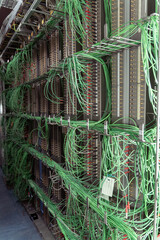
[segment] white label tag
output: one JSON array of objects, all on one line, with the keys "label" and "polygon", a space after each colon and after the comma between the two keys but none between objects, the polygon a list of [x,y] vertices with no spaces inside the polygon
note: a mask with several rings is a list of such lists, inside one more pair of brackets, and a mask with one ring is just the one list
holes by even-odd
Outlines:
[{"label": "white label tag", "polygon": [[115,179],[109,177],[105,177],[104,175],[102,183],[102,194],[107,196],[112,197],[113,193]]}]

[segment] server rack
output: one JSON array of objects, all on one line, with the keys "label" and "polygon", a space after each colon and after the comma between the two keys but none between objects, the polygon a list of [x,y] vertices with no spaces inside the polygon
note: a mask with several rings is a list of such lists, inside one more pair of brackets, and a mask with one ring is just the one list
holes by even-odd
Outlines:
[{"label": "server rack", "polygon": [[[114,134],[109,126],[114,127],[114,121],[120,119],[120,123],[133,126],[132,125],[134,119],[140,129],[139,140],[143,143],[143,127],[146,122],[146,105],[147,91],[143,69],[143,62],[141,56],[141,46],[139,45],[128,48],[120,49],[109,53],[103,54],[102,59],[108,64],[111,54],[111,65],[106,65],[111,68],[112,76],[112,115],[110,124],[106,123],[100,125],[100,129],[92,129],[92,121],[102,123],[102,116],[105,111],[103,102],[106,96],[103,92],[104,81],[104,77],[101,64],[90,57],[86,65],[86,72],[83,77],[86,85],[86,112],[82,112],[79,102],[72,84],[70,81],[71,73],[66,70],[68,68],[62,68],[61,62],[73,57],[80,49],[84,53],[95,53],[93,49],[93,45],[101,42],[105,31],[103,30],[104,20],[100,13],[103,11],[103,1],[97,0],[89,2],[85,2],[84,12],[86,19],[82,19],[82,24],[85,30],[85,37],[82,42],[82,45],[76,41],[77,34],[68,15],[58,23],[61,30],[54,29],[37,43],[32,53],[32,63],[27,65],[22,71],[20,81],[16,79],[16,83],[11,86],[15,87],[28,82],[29,86],[24,97],[24,113],[28,112],[28,116],[21,116],[27,118],[31,129],[25,134],[26,140],[31,132],[31,141],[28,140],[34,146],[35,152],[29,148],[30,154],[33,155],[33,178],[38,187],[31,182],[30,183],[35,192],[33,201],[38,211],[40,211],[47,225],[50,225],[53,231],[58,228],[56,214],[53,216],[53,224],[47,209],[49,209],[43,197],[39,195],[38,186],[53,203],[61,203],[59,209],[64,216],[71,217],[71,212],[75,219],[79,209],[74,210],[75,196],[72,196],[74,189],[74,181],[78,181],[82,178],[73,174],[77,165],[72,164],[73,158],[68,160],[70,163],[70,174],[73,181],[69,184],[67,181],[66,160],[63,152],[67,140],[71,143],[70,139],[68,140],[70,128],[75,128],[76,136],[81,137],[80,145],[74,146],[76,151],[77,157],[84,160],[82,163],[85,180],[82,185],[87,189],[89,185],[93,187],[93,194],[91,200],[88,196],[86,200],[81,196],[81,220],[85,222],[88,227],[85,228],[84,239],[92,239],[101,238],[105,236],[109,239],[135,239],[141,235],[144,237],[142,231],[136,231],[133,226],[131,234],[124,223],[128,221],[130,206],[126,200],[129,199],[132,203],[131,208],[134,208],[134,202],[139,201],[136,205],[138,210],[143,200],[143,194],[139,193],[140,186],[142,181],[140,163],[141,159],[138,155],[138,145],[132,143],[131,134]],[[147,1],[124,1],[118,0],[112,2],[112,6],[108,5],[112,10],[112,33],[118,28],[118,34],[121,30],[120,27],[124,24],[126,28],[129,21],[136,21],[147,16]],[[114,197],[103,194],[103,184],[107,184],[105,179],[103,166],[101,161],[103,157],[104,151],[102,147],[102,138],[105,137],[110,145],[113,146],[112,153],[116,167],[112,170],[116,175],[108,174],[111,181],[115,178],[117,182],[114,186]],[[99,216],[98,210],[100,205],[104,207],[103,201],[109,201],[111,208],[121,196],[123,200],[119,204],[120,208],[126,210],[126,217],[123,216],[122,230],[115,224],[107,222],[107,211],[102,212],[104,216]],[[118,41],[124,44],[127,41],[139,41],[140,35],[140,29],[131,39],[127,39],[120,36]],[[76,223],[72,223],[69,228],[75,239],[79,239],[79,233],[76,229]],[[89,229],[92,225],[92,220],[94,219],[94,207],[100,224],[95,223],[94,228],[94,234]],[[74,120],[80,120],[83,128],[83,134],[78,134],[78,128],[76,129]],[[56,238],[64,239],[64,233],[61,228],[57,232]],[[48,77],[50,69],[56,71],[57,75],[53,79]],[[123,162],[119,171],[116,156]],[[143,216],[143,213],[139,213],[134,216],[137,221]],[[118,181],[118,175],[121,170],[122,178]],[[60,38],[63,34],[63,49]],[[107,41],[114,41],[111,38],[105,37]],[[101,194],[98,192],[97,187],[100,187]],[[71,200],[74,206],[69,205]],[[120,192],[117,198],[116,192]],[[113,168],[111,164],[108,168]],[[115,141],[118,145],[114,146]],[[104,231],[99,230],[103,227]],[[59,171],[59,165],[62,167]],[[93,207],[92,202],[96,205]],[[50,167],[53,163],[54,167]]]}]

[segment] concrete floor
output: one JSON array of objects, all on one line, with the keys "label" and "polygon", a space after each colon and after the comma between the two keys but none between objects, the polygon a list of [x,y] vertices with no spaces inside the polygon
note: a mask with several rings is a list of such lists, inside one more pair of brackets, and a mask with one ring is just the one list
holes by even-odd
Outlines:
[{"label": "concrete floor", "polygon": [[15,196],[12,190],[8,190],[5,185],[3,180],[1,168],[0,169],[0,240],[41,240],[43,239],[38,232],[36,228],[30,218],[21,204]]}]

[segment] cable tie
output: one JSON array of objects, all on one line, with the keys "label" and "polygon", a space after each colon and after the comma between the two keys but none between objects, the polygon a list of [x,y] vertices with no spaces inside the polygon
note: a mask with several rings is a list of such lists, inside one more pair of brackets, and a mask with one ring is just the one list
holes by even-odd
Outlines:
[{"label": "cable tie", "polygon": [[144,123],[140,125],[139,130],[139,137],[140,141],[145,142],[144,137]]},{"label": "cable tie", "polygon": [[105,121],[104,124],[104,134],[107,136],[109,136],[108,131],[108,121]]},{"label": "cable tie", "polygon": [[62,115],[60,118],[60,124],[62,127]]},{"label": "cable tie", "polygon": [[87,119],[87,124],[86,122],[87,126],[87,130],[89,131],[89,119]]},{"label": "cable tie", "polygon": [[107,212],[105,210],[104,217],[104,222],[106,226],[107,224]]},{"label": "cable tie", "polygon": [[87,212],[89,209],[89,200],[87,196]]},{"label": "cable tie", "polygon": [[51,119],[49,114],[49,123],[51,123]]},{"label": "cable tie", "polygon": [[68,118],[68,127],[70,127],[70,115]]}]

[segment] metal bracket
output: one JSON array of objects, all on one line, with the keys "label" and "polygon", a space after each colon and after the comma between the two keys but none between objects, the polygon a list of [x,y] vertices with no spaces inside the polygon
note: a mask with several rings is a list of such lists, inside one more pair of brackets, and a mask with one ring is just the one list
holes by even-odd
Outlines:
[{"label": "metal bracket", "polygon": [[44,12],[45,11],[41,11],[34,9],[33,9],[30,11],[37,12],[35,13],[46,15],[51,16],[50,13]]},{"label": "metal bracket", "polygon": [[139,140],[143,142],[145,142],[144,137],[144,123],[140,125],[139,130]]},{"label": "metal bracket", "polygon": [[104,124],[104,134],[107,136],[109,136],[108,131],[108,121],[105,121]]}]

